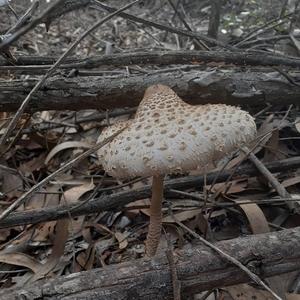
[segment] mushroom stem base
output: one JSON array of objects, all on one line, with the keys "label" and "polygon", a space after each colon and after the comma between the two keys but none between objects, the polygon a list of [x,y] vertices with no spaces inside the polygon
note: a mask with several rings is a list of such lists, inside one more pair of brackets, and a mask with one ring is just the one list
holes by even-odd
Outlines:
[{"label": "mushroom stem base", "polygon": [[150,210],[150,221],[146,243],[146,255],[150,257],[154,256],[158,247],[160,239],[162,226],[162,210],[163,188],[163,184],[164,176],[153,176],[152,189],[152,194]]}]

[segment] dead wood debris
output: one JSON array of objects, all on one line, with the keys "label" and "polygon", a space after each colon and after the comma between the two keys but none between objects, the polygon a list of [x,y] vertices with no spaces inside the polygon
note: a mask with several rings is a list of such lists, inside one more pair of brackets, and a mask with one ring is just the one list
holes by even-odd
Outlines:
[{"label": "dead wood debris", "polygon": [[[262,7],[258,1],[226,1],[219,15],[210,13],[210,1],[163,1],[157,0],[141,2],[103,25],[89,37],[84,38],[76,49],[69,53],[70,44],[77,40],[101,19],[128,2],[122,1],[70,0],[47,4],[27,1],[0,2],[0,133],[2,142],[0,168],[1,183],[0,208],[0,279],[0,288],[34,286],[43,278],[55,278],[77,272],[113,265],[112,269],[121,264],[141,264],[136,259],[144,256],[144,243],[149,213],[149,190],[147,177],[129,182],[120,182],[106,175],[93,151],[83,152],[94,144],[104,126],[130,118],[138,104],[147,85],[158,83],[172,84],[180,95],[194,103],[213,101],[240,104],[254,115],[259,129],[259,139],[250,149],[236,153],[216,167],[215,172],[203,175],[193,172],[184,176],[170,176],[165,183],[164,228],[166,235],[162,235],[159,258],[169,258],[169,266],[165,270],[172,281],[168,295],[192,297],[196,291],[188,289],[178,264],[178,252],[186,256],[189,248],[194,249],[197,240],[191,232],[213,243],[222,240],[276,231],[299,226],[300,183],[299,42],[298,6],[291,1],[275,1],[270,8],[267,0]],[[225,285],[239,282],[222,279],[219,283],[204,286],[211,291],[194,296],[203,299],[270,299],[266,292],[245,284],[221,289]],[[278,279],[270,278],[266,281],[272,290],[282,298],[293,299],[300,293],[300,277],[294,273]],[[26,97],[39,82],[50,76],[29,99],[27,113],[14,114]],[[263,277],[245,256],[244,265],[252,272]],[[60,56],[66,58],[63,64],[49,72]],[[67,163],[77,157],[84,158],[75,165]],[[206,37],[210,17],[210,37]],[[190,232],[185,231],[180,224],[184,224]],[[274,274],[283,273],[278,269]]]}]

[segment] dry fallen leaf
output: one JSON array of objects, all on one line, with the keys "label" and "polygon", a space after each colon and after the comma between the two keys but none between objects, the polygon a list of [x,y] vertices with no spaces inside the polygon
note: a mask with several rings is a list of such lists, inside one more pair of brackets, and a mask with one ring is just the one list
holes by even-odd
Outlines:
[{"label": "dry fallen leaf", "polygon": [[[69,205],[75,203],[77,203],[80,198],[86,193],[94,189],[95,187],[94,183],[92,182],[87,182],[83,184],[82,185],[73,187],[67,190],[64,194],[64,198],[65,202]],[[69,229],[70,233],[75,234],[79,233],[82,229],[84,220],[85,220],[85,216],[78,216],[72,220],[69,225]]]},{"label": "dry fallen leaf", "polygon": [[[241,204],[240,207],[244,212],[249,222],[250,227],[253,234],[266,233],[270,231],[270,229],[267,221],[263,212],[257,204],[253,203],[249,204]],[[232,200],[237,203],[241,201],[245,201],[244,199],[242,200]]]},{"label": "dry fallen leaf", "polygon": [[[245,191],[248,185],[248,180],[242,179],[238,179],[240,180],[228,181],[230,182],[225,182],[214,184],[211,190],[212,192],[219,193],[225,193],[229,195],[230,194],[239,193]],[[209,190],[211,186],[209,185],[205,187],[208,189],[206,190]]]},{"label": "dry fallen leaf", "polygon": [[[182,222],[192,218],[196,216],[201,213],[202,210],[200,209],[195,209],[191,210],[186,210],[178,213],[174,213],[174,215],[178,221]],[[167,217],[163,217],[162,222],[167,223],[175,223],[175,221],[173,217],[171,216],[165,216]]]},{"label": "dry fallen leaf", "polygon": [[20,164],[19,170],[26,176],[30,175],[33,171],[39,171],[44,165],[46,155],[43,153],[37,157],[35,157],[29,161],[21,165]]},{"label": "dry fallen leaf", "polygon": [[37,273],[41,267],[42,265],[41,263],[32,257],[28,255],[21,253],[7,253],[3,254],[0,254],[0,262],[7,264],[10,264],[24,267],[28,268],[34,272],[35,273]]},{"label": "dry fallen leaf", "polygon": [[7,197],[11,199],[12,198],[18,197],[22,195],[22,192],[18,190],[23,188],[23,181],[21,177],[21,176],[13,174],[10,173],[4,170],[1,170],[2,182],[2,190],[1,188],[2,193],[6,195]]},{"label": "dry fallen leaf", "polygon": [[115,231],[115,237],[117,240],[119,244],[119,249],[125,249],[128,245],[128,239],[127,241],[128,233],[126,232],[122,233],[117,231],[116,233]]},{"label": "dry fallen leaf", "polygon": [[80,265],[82,271],[83,270],[91,270],[93,266],[95,255],[95,247],[93,246],[89,246],[86,250],[79,253],[76,258],[77,263]]},{"label": "dry fallen leaf", "polygon": [[61,151],[63,151],[67,149],[76,148],[90,149],[91,147],[91,145],[87,143],[83,142],[71,141],[67,142],[65,142],[60,144],[53,148],[47,156],[45,160],[45,164],[48,164],[51,159],[57,154]]},{"label": "dry fallen leaf", "polygon": [[52,271],[56,266],[59,262],[60,259],[64,253],[65,245],[67,241],[69,233],[68,229],[69,223],[70,221],[67,219],[57,220],[57,225],[56,225],[52,251],[49,257],[46,262],[42,265],[40,267],[37,271],[35,275],[32,277],[31,282],[33,282],[39,279],[44,277]]},{"label": "dry fallen leaf", "polygon": [[87,192],[88,192],[94,189],[95,187],[94,183],[92,182],[88,183],[85,183],[79,186],[74,187],[66,191],[64,194],[65,201],[69,204],[76,203],[80,198],[82,196]]},{"label": "dry fallen leaf", "polygon": [[48,241],[50,235],[53,234],[56,225],[56,221],[53,221],[49,222],[45,222],[47,223],[37,225],[35,231],[34,229],[34,233],[32,235],[32,241],[37,242],[44,242]]}]

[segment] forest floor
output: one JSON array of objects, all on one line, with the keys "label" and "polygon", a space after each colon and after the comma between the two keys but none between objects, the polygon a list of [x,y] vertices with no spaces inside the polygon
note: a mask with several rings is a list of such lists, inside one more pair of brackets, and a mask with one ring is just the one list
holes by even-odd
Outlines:
[{"label": "forest floor", "polygon": [[[146,197],[132,202],[120,209],[70,218],[65,221],[55,220],[0,229],[0,288],[21,287],[28,281],[34,282],[45,277],[55,277],[134,260],[144,256],[144,243],[147,232],[150,199]],[[168,202],[172,201],[172,210],[177,219],[191,229],[213,242],[300,226],[300,216],[290,209],[289,200],[279,202],[278,192],[262,174],[235,176],[227,181],[185,189],[183,193],[173,194],[167,197],[163,212],[164,233],[160,239],[159,255],[163,255],[170,245],[176,249],[188,249],[201,242],[185,232],[169,214]],[[45,111],[26,114],[20,119],[9,145],[1,159],[1,175],[0,213],[35,185],[76,156],[93,145],[106,125],[130,118],[131,114],[114,117],[109,117],[108,111],[91,109],[58,111]],[[256,50],[297,57],[299,53],[299,20],[294,20],[294,39],[285,39],[268,42],[269,37],[290,34],[291,18],[279,18],[280,14],[294,13],[292,3],[284,11],[283,1],[228,1],[223,1],[218,40],[231,45],[236,44],[251,32],[253,42],[264,38],[264,42],[255,46]],[[93,199],[123,191],[135,191],[151,183],[149,178],[122,182],[106,175],[96,155],[92,154],[45,185],[20,207],[17,212],[84,203]],[[120,17],[116,17],[106,23],[81,42],[71,56],[81,58],[98,55],[159,50],[196,50],[197,46],[193,39],[132,22]],[[255,117],[259,135],[266,136],[254,151],[262,164],[274,163],[289,158],[300,157],[300,105],[271,105],[267,103],[254,106],[250,104],[243,107]],[[61,56],[75,40],[98,20],[107,14],[103,11],[88,7],[83,10],[74,11],[53,22],[47,32],[43,23],[20,39],[11,49],[14,56]],[[168,2],[157,0],[135,6],[129,10],[133,15],[183,29],[182,19],[178,17],[178,11],[194,32],[206,34],[209,22],[210,1],[178,1],[177,13]],[[245,284],[215,290],[205,298],[197,295],[195,299],[271,299],[268,294],[250,285]],[[300,167],[276,172],[275,177],[279,184],[290,196],[298,199],[300,195]],[[103,67],[103,76],[131,76],[177,66],[135,66],[126,67]],[[282,276],[282,290],[294,295],[289,299],[300,299],[300,277],[294,273]],[[0,34],[4,34],[15,22],[15,18],[8,8],[0,6]],[[41,75],[10,71],[0,73],[0,81],[40,79]],[[226,168],[233,171],[236,166],[252,166],[243,154],[236,154]],[[19,16],[23,14],[32,2],[12,0],[11,4]],[[1,135],[14,113],[1,112]],[[129,1],[106,1],[110,6],[118,7]],[[195,197],[211,203],[209,208],[201,207]],[[239,201],[252,201],[247,210]],[[95,120],[76,123],[77,119],[87,119],[92,116]],[[97,115],[107,112],[107,118],[97,120]],[[267,23],[278,19],[268,30],[264,30]],[[65,71],[57,70],[55,74],[66,75]],[[261,199],[269,199],[268,203],[259,204]],[[214,171],[223,169],[222,161]],[[202,175],[197,171],[192,171],[189,175]],[[231,207],[221,207],[220,203],[224,203]],[[41,12],[47,3],[41,3]],[[178,178],[169,175],[167,179]]]}]

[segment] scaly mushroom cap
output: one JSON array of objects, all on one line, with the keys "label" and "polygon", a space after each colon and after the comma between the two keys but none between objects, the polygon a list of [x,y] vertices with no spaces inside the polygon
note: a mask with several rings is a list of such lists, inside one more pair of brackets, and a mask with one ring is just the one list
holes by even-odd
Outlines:
[{"label": "scaly mushroom cap", "polygon": [[205,167],[217,161],[243,144],[249,143],[256,136],[256,126],[253,118],[246,112],[237,107],[220,104],[212,104],[193,106],[182,101],[172,89],[163,85],[154,85],[147,89],[137,111],[135,118],[128,121],[118,123],[105,129],[100,135],[98,143],[122,128],[129,126],[111,142],[100,149],[98,155],[105,170],[111,175],[117,178],[127,178],[139,176],[145,176],[174,173],[179,173]]}]

